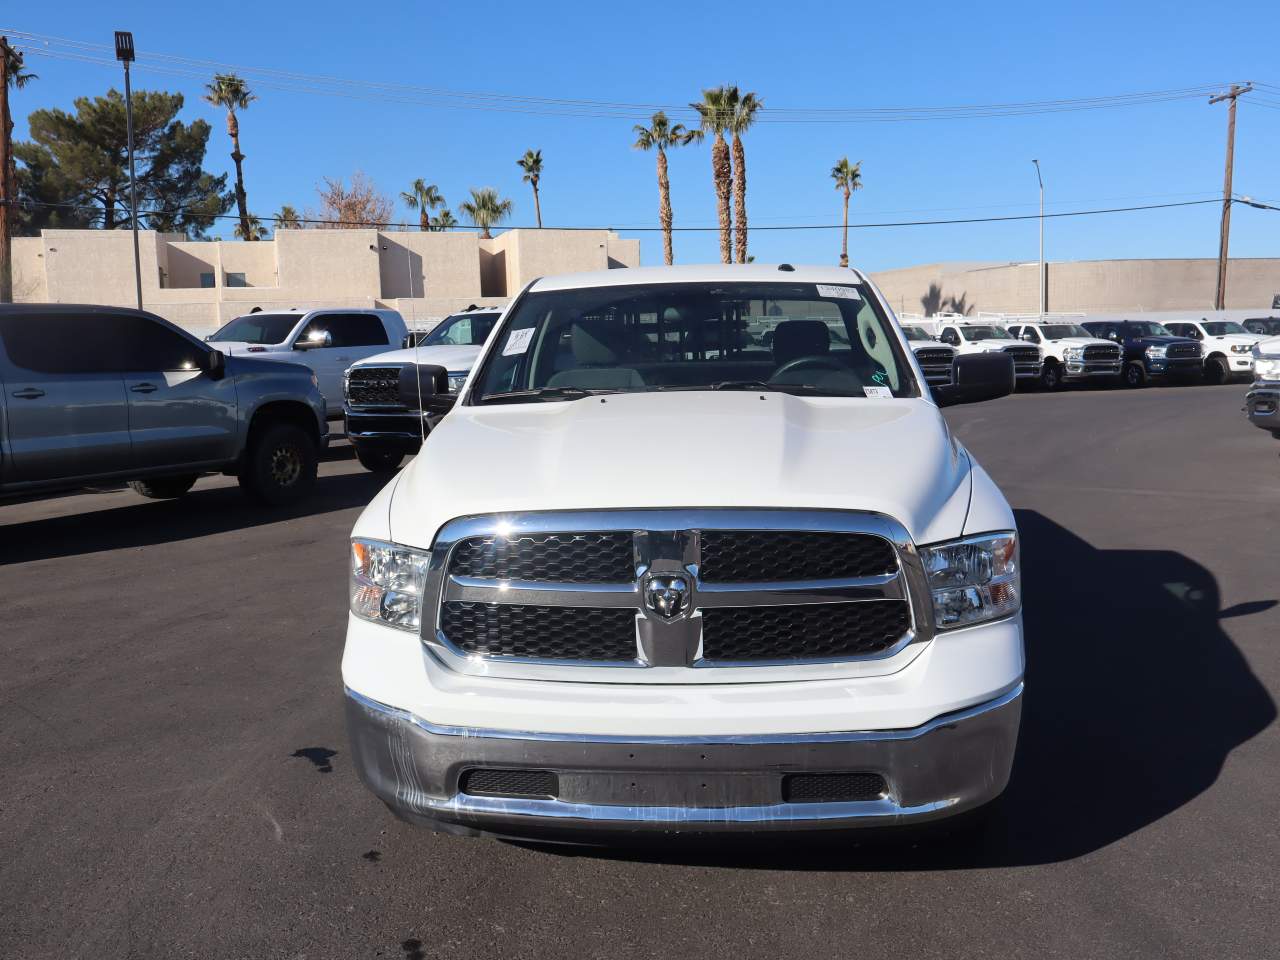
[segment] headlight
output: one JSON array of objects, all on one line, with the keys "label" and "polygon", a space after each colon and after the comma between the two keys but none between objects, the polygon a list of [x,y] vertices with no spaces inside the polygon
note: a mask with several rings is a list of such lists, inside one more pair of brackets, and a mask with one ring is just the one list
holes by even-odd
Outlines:
[{"label": "headlight", "polygon": [[1167,347],[1162,345],[1161,346],[1153,345],[1147,347],[1145,352],[1148,357],[1158,359],[1162,359],[1166,357],[1167,353]]},{"label": "headlight", "polygon": [[1280,380],[1280,357],[1274,356],[1266,357],[1255,354],[1254,370],[1256,378],[1267,380]]},{"label": "headlight", "polygon": [[1003,531],[920,548],[920,553],[931,591],[935,625],[940,630],[960,627],[1006,617],[1016,613],[1020,606],[1020,579],[1016,533]]},{"label": "headlight", "polygon": [[351,547],[350,609],[357,617],[410,631],[417,631],[421,624],[422,594],[429,557],[427,553],[394,544],[370,540],[352,539]]},{"label": "headlight", "polygon": [[468,374],[466,373],[449,374],[448,379],[449,391],[455,394],[459,393],[466,381]]},{"label": "headlight", "polygon": [[1083,358],[1083,348],[1079,347],[1071,347],[1066,349],[1064,355],[1067,360],[1078,361]]},{"label": "headlight", "polygon": [[[344,399],[349,399],[349,373],[344,372],[342,379],[342,387]],[[318,380],[313,372],[312,378],[314,384],[318,385]]]},{"label": "headlight", "polygon": [[1247,344],[1235,344],[1231,346],[1231,352],[1243,354],[1251,352],[1251,346]]}]

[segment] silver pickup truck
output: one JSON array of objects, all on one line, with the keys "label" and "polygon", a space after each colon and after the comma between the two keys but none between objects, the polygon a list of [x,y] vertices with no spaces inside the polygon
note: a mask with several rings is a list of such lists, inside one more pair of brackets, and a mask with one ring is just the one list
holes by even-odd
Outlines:
[{"label": "silver pickup truck", "polygon": [[159,317],[140,311],[107,306],[48,305],[0,305],[0,498],[35,494],[107,482],[127,481],[142,495],[163,500],[184,495],[202,474],[219,472],[237,476],[244,491],[260,502],[283,505],[305,495],[315,480],[318,455],[327,438],[325,405],[313,372],[297,364],[246,357],[229,357]]}]

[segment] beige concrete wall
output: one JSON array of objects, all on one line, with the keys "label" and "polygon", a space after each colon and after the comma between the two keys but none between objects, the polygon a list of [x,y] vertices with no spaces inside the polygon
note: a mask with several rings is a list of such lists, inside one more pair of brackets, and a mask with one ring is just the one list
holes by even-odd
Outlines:
[{"label": "beige concrete wall", "polygon": [[16,237],[11,240],[11,270],[14,302],[47,302],[48,296],[44,266],[44,244],[42,238],[34,237]]},{"label": "beige concrete wall", "polygon": [[480,247],[477,235],[469,232],[437,233],[406,231],[379,234],[379,261],[380,293],[382,298],[418,298],[426,296],[441,298],[477,296],[481,287]]},{"label": "beige concrete wall", "polygon": [[[1204,310],[1212,307],[1216,290],[1217,260],[1203,259],[1084,261],[1051,262],[1046,266],[1049,308],[1053,312],[1118,313],[1170,310]],[[1039,291],[1038,262],[1013,264],[934,264],[875,273],[871,276],[895,310],[919,314],[930,283],[940,284],[944,298],[963,295],[976,312],[1024,313],[1037,311]],[[1280,259],[1237,259],[1229,261],[1227,307],[1238,309],[1266,308],[1280,291]]]},{"label": "beige concrete wall", "polygon": [[227,273],[243,273],[248,287],[279,287],[278,278],[277,253],[279,249],[275,243],[267,241],[243,242],[218,242],[222,273],[221,281],[225,286]]}]

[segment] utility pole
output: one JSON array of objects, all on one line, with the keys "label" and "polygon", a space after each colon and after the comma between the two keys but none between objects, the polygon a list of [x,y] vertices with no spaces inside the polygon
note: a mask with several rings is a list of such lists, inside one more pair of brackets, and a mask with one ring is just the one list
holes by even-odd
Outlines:
[{"label": "utility pole", "polygon": [[135,58],[133,37],[131,32],[115,31],[116,58],[123,63],[126,110],[128,160],[129,169],[131,202],[131,218],[137,300],[137,309],[143,310],[137,214],[138,210],[134,160],[134,148],[130,77],[130,63]]},{"label": "utility pole", "polygon": [[1048,306],[1047,297],[1047,279],[1044,248],[1044,186],[1038,159],[1033,159],[1039,185],[1039,201],[1040,205],[1039,218],[1039,269],[1040,275],[1039,292],[1039,306],[1038,311],[1042,323]]},{"label": "utility pole", "polygon": [[9,45],[6,37],[0,36],[0,303],[12,303],[12,264],[11,245],[12,201],[16,199],[14,179],[11,174],[13,163],[10,153],[11,147],[9,93],[11,71],[16,70],[15,53]]},{"label": "utility pole", "polygon": [[1252,91],[1254,84],[1248,83],[1243,87],[1233,83],[1229,92],[1209,98],[1210,106],[1229,99],[1227,142],[1224,181],[1223,205],[1221,217],[1219,255],[1215,309],[1220,310],[1225,309],[1231,204],[1232,200],[1232,187],[1237,98],[1241,95]]}]

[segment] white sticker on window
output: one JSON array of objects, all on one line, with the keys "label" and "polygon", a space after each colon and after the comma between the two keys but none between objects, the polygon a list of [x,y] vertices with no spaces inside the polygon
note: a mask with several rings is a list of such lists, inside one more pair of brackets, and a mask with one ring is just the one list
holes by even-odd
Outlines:
[{"label": "white sticker on window", "polygon": [[886,399],[891,399],[893,396],[891,388],[880,386],[871,386],[863,388],[865,396],[869,398]]},{"label": "white sticker on window", "polygon": [[530,342],[535,328],[531,327],[512,331],[509,335],[502,352],[502,356],[508,356],[522,354],[527,351]]},{"label": "white sticker on window", "polygon": [[846,286],[816,284],[818,296],[856,300],[862,300],[856,289]]}]

